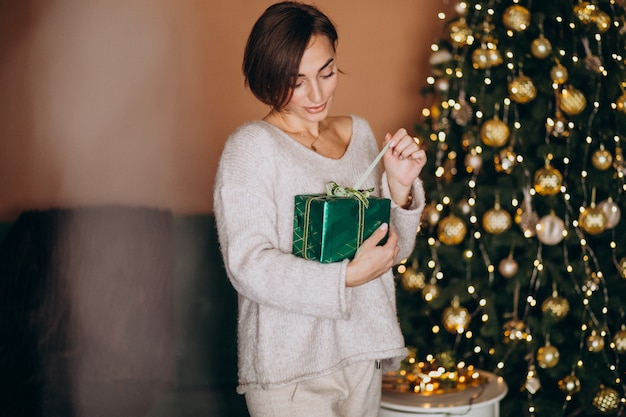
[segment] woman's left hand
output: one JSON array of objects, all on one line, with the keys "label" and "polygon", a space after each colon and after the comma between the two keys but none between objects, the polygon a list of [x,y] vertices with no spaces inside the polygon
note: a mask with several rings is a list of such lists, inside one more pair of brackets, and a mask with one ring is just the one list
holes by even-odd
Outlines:
[{"label": "woman's left hand", "polygon": [[383,157],[383,163],[386,172],[392,199],[400,206],[404,206],[409,199],[409,195],[413,182],[419,175],[426,162],[426,153],[420,146],[417,140],[408,135],[407,129],[401,128],[392,135],[387,133],[385,137],[385,144],[391,141],[391,145]]}]

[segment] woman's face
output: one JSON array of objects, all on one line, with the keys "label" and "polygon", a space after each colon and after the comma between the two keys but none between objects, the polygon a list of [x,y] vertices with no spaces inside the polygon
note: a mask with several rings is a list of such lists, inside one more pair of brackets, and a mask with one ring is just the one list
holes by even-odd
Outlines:
[{"label": "woman's face", "polygon": [[314,122],[319,122],[327,117],[337,85],[337,69],[334,50],[328,38],[322,35],[313,35],[304,53],[300,63],[298,75],[293,91],[293,96],[283,110],[304,120]]}]

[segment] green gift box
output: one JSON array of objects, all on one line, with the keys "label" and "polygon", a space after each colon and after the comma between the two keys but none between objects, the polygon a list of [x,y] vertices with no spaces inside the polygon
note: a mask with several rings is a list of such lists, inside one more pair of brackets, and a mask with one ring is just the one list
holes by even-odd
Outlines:
[{"label": "green gift box", "polygon": [[[378,163],[392,143],[388,142],[352,188],[341,187],[334,182],[329,182],[326,186],[327,194],[315,194],[295,195],[293,239],[292,253],[306,259],[318,260],[323,263],[331,263],[353,258],[359,246],[383,223],[389,223],[390,215],[390,200],[385,198],[371,197],[370,193],[373,189],[361,190],[360,187]],[[386,236],[380,243],[381,245],[386,241]]]},{"label": "green gift box", "polygon": [[353,197],[342,197],[324,194],[313,195],[295,195],[295,204],[293,240],[293,254],[308,259],[317,260],[323,263],[329,263],[353,258],[359,246],[383,223],[389,223],[390,215],[390,199],[375,197],[368,197],[366,201]]}]

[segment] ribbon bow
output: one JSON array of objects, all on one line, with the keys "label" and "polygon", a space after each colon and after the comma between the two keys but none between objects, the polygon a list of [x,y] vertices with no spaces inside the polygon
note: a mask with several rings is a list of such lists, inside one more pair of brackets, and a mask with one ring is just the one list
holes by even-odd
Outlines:
[{"label": "ribbon bow", "polygon": [[370,194],[375,188],[371,188],[366,190],[358,190],[353,188],[347,187],[343,187],[339,186],[336,182],[332,181],[326,185],[327,194],[328,196],[347,197],[351,197],[355,198],[361,202],[367,209],[369,205],[368,197],[369,199]]},{"label": "ribbon bow", "polygon": [[333,181],[329,182],[326,186],[328,196],[349,197],[357,198],[367,209],[369,207],[369,203],[368,199],[374,188],[363,190],[359,190],[359,188],[375,167],[388,149],[392,142],[388,142],[383,148],[368,168],[353,187],[342,187]]}]

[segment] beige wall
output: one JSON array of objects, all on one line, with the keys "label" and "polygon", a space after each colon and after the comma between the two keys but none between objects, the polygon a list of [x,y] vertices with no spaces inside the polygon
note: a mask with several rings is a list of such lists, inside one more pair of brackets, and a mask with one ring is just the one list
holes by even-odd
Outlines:
[{"label": "beige wall", "polygon": [[[212,206],[212,186],[218,158],[227,135],[241,122],[262,117],[266,111],[244,87],[240,66],[245,39],[255,19],[273,0],[6,0],[0,6],[0,220],[12,219],[22,210],[61,206],[103,204],[127,204],[163,207],[180,213],[209,212]],[[317,0],[317,4],[333,18],[339,29],[338,63],[347,74],[342,76],[333,114],[356,113],[369,119],[378,137],[401,126],[411,128],[418,119],[424,99],[418,94],[428,72],[429,44],[438,37],[443,25],[436,13],[450,7],[447,1],[405,0]]]}]

